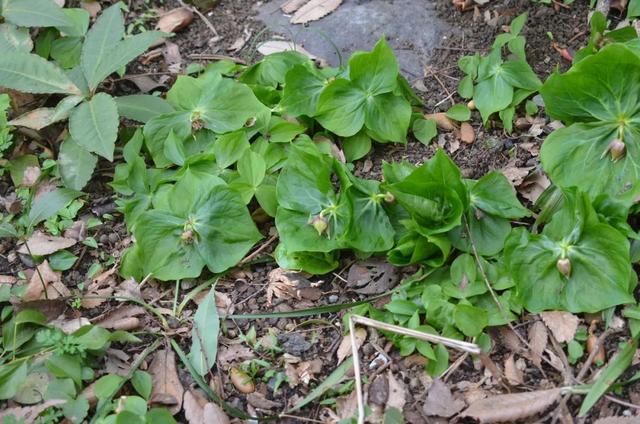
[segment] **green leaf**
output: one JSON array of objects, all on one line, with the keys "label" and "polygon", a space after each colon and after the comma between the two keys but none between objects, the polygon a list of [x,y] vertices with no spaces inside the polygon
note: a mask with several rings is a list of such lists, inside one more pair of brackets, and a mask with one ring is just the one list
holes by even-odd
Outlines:
[{"label": "green leaf", "polygon": [[421,143],[425,145],[429,145],[431,141],[437,134],[437,129],[435,120],[431,119],[425,119],[419,118],[414,121],[413,126],[413,131],[414,135]]},{"label": "green leaf", "polygon": [[393,247],[395,232],[383,205],[385,203],[384,198],[380,196],[379,183],[374,181],[359,180],[359,183],[351,186],[345,191],[344,195],[350,203],[352,214],[351,225],[346,235],[350,247],[362,252],[381,252],[386,251]]},{"label": "green leaf", "polygon": [[492,114],[506,108],[511,104],[513,97],[513,86],[506,81],[501,75],[494,75],[476,84],[475,89],[474,88],[473,99],[480,113],[485,124]]},{"label": "green leaf", "polygon": [[39,197],[34,201],[28,215],[28,225],[30,228],[54,215],[70,202],[80,196],[82,193],[75,190],[63,188],[58,188]]},{"label": "green leaf", "polygon": [[64,26],[58,26],[57,28],[60,32],[64,33],[65,37],[84,37],[89,27],[90,15],[87,10],[80,8],[63,8],[62,10],[67,16],[68,24]]},{"label": "green leaf", "polygon": [[80,95],[81,93],[77,86],[69,79],[59,67],[37,55],[26,53],[8,53],[0,55],[0,86],[9,88],[29,93],[60,93],[65,94]]},{"label": "green leaf", "polygon": [[630,341],[626,342],[608,364],[602,371],[589,391],[582,404],[578,416],[583,418],[596,403],[609,389],[628,367],[632,364],[633,358],[636,352],[638,344],[637,337]]},{"label": "green leaf", "polygon": [[634,17],[640,16],[640,1],[638,0],[630,0],[627,9],[627,19]]},{"label": "green leaf", "polygon": [[406,134],[410,123],[411,115],[411,105],[405,98],[389,93],[385,93],[368,98],[365,104],[365,126],[375,134],[375,138],[379,141],[384,142],[388,141],[402,143],[406,143]]},{"label": "green leaf", "polygon": [[[93,90],[102,81],[111,74],[125,66],[134,59],[144,52],[155,42],[167,34],[157,31],[146,31],[141,33],[127,38],[110,47],[103,55],[99,57],[99,66],[90,74],[85,74],[89,85],[89,88]],[[85,44],[89,41],[88,35]]]},{"label": "green leaf", "polygon": [[76,190],[80,190],[89,182],[97,163],[97,158],[83,147],[76,142],[72,137],[67,137],[60,147],[60,151],[57,159],[60,175],[66,187]]},{"label": "green leaf", "polygon": [[343,79],[337,79],[326,86],[319,97],[316,118],[321,125],[340,136],[347,137],[352,136],[359,132],[363,126],[365,121],[365,92],[360,88]]},{"label": "green leaf", "polygon": [[213,272],[221,272],[237,264],[261,236],[257,230],[242,200],[217,177],[205,178],[196,177],[189,171],[172,187],[166,191],[167,204],[156,204],[156,209],[147,211],[141,214],[133,231],[138,249],[138,258],[144,275],[151,273],[159,280],[171,280],[197,277],[205,264]]},{"label": "green leaf", "polygon": [[73,96],[68,96],[61,100],[55,108],[39,108],[28,112],[10,121],[9,124],[17,126],[23,126],[37,130],[39,130],[54,123],[68,118],[73,108],[84,99],[80,96],[71,95]]},{"label": "green leaf", "polygon": [[242,129],[240,130],[221,135],[216,141],[213,148],[217,165],[222,169],[229,167],[242,157],[250,147],[246,132]]},{"label": "green leaf", "polygon": [[237,163],[237,169],[244,182],[248,183],[254,190],[258,187],[265,177],[266,165],[262,156],[252,151],[249,151],[240,158]]},{"label": "green leaf", "polygon": [[142,95],[132,95],[116,97],[115,100],[120,115],[133,120],[145,123],[151,119],[160,115],[170,113],[174,111],[173,107],[165,100],[157,96],[140,94]]},{"label": "green leaf", "polygon": [[295,270],[301,270],[312,274],[319,275],[326,274],[336,269],[339,265],[339,255],[337,251],[329,252],[287,252],[283,244],[279,244],[274,253],[274,257],[279,266],[284,269]]},{"label": "green leaf", "polygon": [[28,367],[26,360],[15,360],[17,361],[10,362],[6,364],[0,365],[0,399],[4,400],[12,398],[15,396],[21,384],[26,380]]},{"label": "green leaf", "polygon": [[66,250],[62,250],[57,252],[56,252],[48,257],[49,264],[53,270],[60,271],[65,271],[71,268],[78,258],[70,252]]},{"label": "green leaf", "polygon": [[118,375],[113,374],[109,374],[100,378],[95,382],[94,387],[94,393],[97,398],[101,400],[107,400],[112,398],[117,392],[120,388],[124,379],[124,378]]},{"label": "green leaf", "polygon": [[92,90],[102,81],[104,73],[101,68],[103,59],[108,55],[113,53],[112,50],[120,41],[124,34],[124,20],[122,16],[120,3],[116,3],[103,11],[87,34],[82,49],[81,57],[80,61],[82,70],[90,90]]},{"label": "green leaf", "polygon": [[80,385],[82,380],[82,367],[80,362],[72,355],[55,353],[46,360],[45,363],[46,368],[56,377],[61,378],[70,378],[78,385]]},{"label": "green leaf", "polygon": [[119,121],[117,106],[113,98],[109,95],[105,93],[98,93],[92,99],[81,104],[71,113],[69,125],[70,134],[77,143],[89,151],[97,154],[112,162]]},{"label": "green leaf", "polygon": [[239,81],[248,84],[252,84],[260,86],[267,86],[275,88],[277,85],[285,83],[287,72],[297,65],[310,63],[308,57],[296,51],[285,51],[268,55],[259,62],[246,69],[244,73],[240,76]]},{"label": "green leaf", "polygon": [[29,53],[33,48],[33,43],[27,28],[20,28],[12,24],[4,23],[0,25],[0,54],[19,53]]},{"label": "green leaf", "polygon": [[528,14],[527,12],[524,12],[517,17],[512,20],[510,24],[510,28],[509,32],[513,35],[518,35],[522,30],[527,20]]},{"label": "green leaf", "polygon": [[468,337],[475,337],[479,335],[488,324],[488,313],[483,309],[471,305],[461,304],[457,304],[454,310],[454,319],[457,327]]},{"label": "green leaf", "polygon": [[505,176],[501,172],[493,171],[480,178],[470,189],[470,201],[473,206],[480,209],[484,212],[495,216],[510,219],[517,219],[529,216],[531,215],[530,211],[523,207],[516,197],[515,191]]},{"label": "green leaf", "polygon": [[62,411],[65,417],[74,424],[79,424],[83,422],[88,413],[90,407],[88,399],[83,395],[81,395],[76,398],[68,401],[62,406]]},{"label": "green leaf", "polygon": [[139,394],[144,398],[148,400],[151,394],[152,390],[152,379],[151,375],[147,372],[139,370],[136,370],[133,375],[131,381],[132,384],[137,393]]},{"label": "green leaf", "polygon": [[[565,74],[553,74],[545,83],[541,90],[547,112],[552,118],[561,120],[568,126],[555,131],[546,138],[541,150],[541,160],[544,168],[553,182],[562,187],[575,186],[594,197],[601,193],[619,195],[635,184],[640,177],[640,164],[636,159],[640,154],[640,115],[635,100],[640,93],[640,58],[628,48],[620,44],[612,44],[576,64]],[[618,160],[614,160],[608,150],[609,143],[616,138],[624,141],[625,151]]]},{"label": "green leaf", "polygon": [[11,178],[15,186],[20,186],[24,178],[24,174],[28,167],[35,167],[40,168],[40,165],[38,159],[35,155],[29,154],[25,155],[19,156],[12,159],[9,163],[8,167],[10,172]]},{"label": "green leaf", "polygon": [[320,95],[326,84],[326,77],[312,65],[304,64],[293,66],[286,74],[282,98],[280,105],[286,114],[292,116],[298,116],[302,115],[313,116],[316,111],[317,105]]},{"label": "green leaf", "polygon": [[2,16],[9,22],[18,26],[29,27],[50,27],[65,26],[69,24],[69,20],[63,9],[51,0],[4,0],[2,3]]},{"label": "green leaf", "polygon": [[505,62],[501,66],[501,70],[500,74],[506,82],[515,87],[531,90],[538,90],[542,84],[527,62],[523,60],[510,60]]},{"label": "green leaf", "polygon": [[194,325],[192,331],[192,342],[190,351],[188,357],[193,367],[200,376],[206,375],[216,362],[218,340],[219,328],[219,320],[215,298],[215,290],[213,287],[208,294],[198,307],[194,319]]},{"label": "green leaf", "polygon": [[471,112],[468,107],[464,104],[455,104],[445,113],[447,117],[456,121],[460,122],[469,120],[471,116]]},{"label": "green leaf", "polygon": [[399,68],[394,53],[382,36],[371,52],[357,52],[352,55],[349,61],[349,75],[350,79],[353,83],[371,96],[375,96],[379,94],[388,93],[394,90],[397,84],[397,79]]},{"label": "green leaf", "polygon": [[[633,302],[629,285],[631,270],[629,254],[629,243],[625,236],[609,225],[600,221],[586,193],[565,190],[563,206],[546,226],[541,234],[531,234],[525,231],[514,231],[507,242],[505,249],[507,263],[516,285],[518,296],[529,311],[534,312],[550,309],[574,312],[597,312],[615,305]],[[570,272],[560,272],[558,261],[564,258],[570,262]]]}]

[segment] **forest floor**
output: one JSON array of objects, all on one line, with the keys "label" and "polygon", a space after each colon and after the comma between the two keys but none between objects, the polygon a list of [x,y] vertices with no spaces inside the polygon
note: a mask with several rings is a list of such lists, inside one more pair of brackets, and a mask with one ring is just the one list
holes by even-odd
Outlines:
[{"label": "forest floor", "polygon": [[[447,422],[473,400],[501,393],[535,391],[564,386],[568,375],[586,374],[586,381],[599,371],[586,357],[571,365],[554,337],[554,323],[542,322],[537,315],[526,315],[513,325],[491,330],[494,347],[488,359],[481,361],[467,354],[450,351],[451,366],[440,380],[431,379],[425,371],[425,358],[418,354],[405,357],[375,329],[369,329],[360,349],[367,398],[373,410],[391,405],[403,407],[405,421],[415,424]],[[350,344],[345,345],[343,317],[348,310],[303,317],[271,317],[249,320],[227,320],[222,323],[217,363],[208,384],[228,403],[254,416],[280,416],[276,423],[334,422],[352,417],[357,403],[352,383],[343,384],[297,411],[284,414],[334,371],[340,358],[350,353]],[[578,0],[570,6],[556,2],[546,5],[527,0],[495,0],[462,12],[446,0],[439,0],[429,6],[445,25],[439,40],[426,55],[422,75],[406,75],[411,85],[425,103],[425,113],[443,112],[461,100],[455,91],[462,74],[457,65],[461,55],[488,52],[496,36],[516,16],[526,11],[530,14],[522,34],[527,38],[527,59],[542,80],[557,69],[566,70],[571,64],[559,51],[575,52],[588,39],[588,3]],[[274,272],[278,266],[269,257],[276,244],[273,237],[262,243],[244,267],[237,268],[217,279],[218,308],[226,314],[270,314],[361,301],[391,289],[416,271],[412,268],[395,269],[382,261],[359,262],[355,257],[344,257],[338,272],[304,281],[306,289],[291,290],[291,282]],[[193,63],[209,64],[212,58],[228,57],[245,64],[260,59],[255,47],[262,41],[289,37],[270,30],[256,17],[265,3],[248,0],[223,0],[209,8],[200,8],[209,23],[198,16],[155,54],[147,54],[131,65],[126,77],[114,82],[114,93],[167,91],[176,73]],[[517,125],[510,136],[501,129],[485,130],[476,111],[470,121],[476,134],[473,143],[463,143],[455,132],[444,132],[428,147],[412,139],[405,145],[377,144],[372,154],[354,164],[356,176],[380,177],[382,162],[405,159],[417,165],[432,156],[438,146],[444,148],[461,168],[465,178],[477,178],[492,170],[503,170],[526,202],[535,197],[548,183],[537,171],[540,145],[554,125],[543,117]],[[98,287],[112,286],[108,293],[128,293],[139,297],[169,317],[170,336],[186,347],[190,342],[189,320],[198,305],[187,301],[183,321],[171,321],[171,309],[204,280],[183,282],[177,287],[150,280],[137,288],[120,279],[105,259],[118,257],[131,242],[116,208],[109,185],[114,165],[101,161],[98,168],[101,178],[95,178],[85,190],[91,194],[89,211],[96,216],[111,214],[114,218],[89,231],[99,249],[77,245],[72,252],[82,259],[62,275],[66,285],[74,287],[91,277]],[[138,318],[137,331],[151,333],[164,332],[153,315],[143,309],[112,300],[95,305],[84,315],[96,324],[128,317]],[[602,399],[583,423],[610,416],[638,416],[632,404],[640,404],[640,386],[631,385],[622,393]],[[131,2],[127,22],[152,28],[160,12],[180,7],[180,2],[168,0],[164,2]],[[573,423],[582,398],[569,396],[562,404],[533,419],[523,421]],[[241,394],[230,382],[229,370],[242,361],[254,361],[255,392]],[[0,263],[1,273],[15,275],[33,266],[24,255],[10,255]],[[110,370],[130,360],[146,346],[127,345],[108,354]],[[603,323],[596,316],[580,319],[579,328],[597,338],[605,333]],[[605,357],[616,349],[616,327],[603,337]],[[183,388],[193,387],[195,383],[187,371],[178,371]],[[352,278],[365,272],[369,285],[356,284]],[[6,254],[14,248],[10,241],[1,246]],[[10,187],[6,181],[0,187],[0,194],[5,194]],[[632,376],[638,367],[634,364],[624,375]],[[388,296],[373,301],[380,307]],[[96,274],[95,263],[104,264]]]}]

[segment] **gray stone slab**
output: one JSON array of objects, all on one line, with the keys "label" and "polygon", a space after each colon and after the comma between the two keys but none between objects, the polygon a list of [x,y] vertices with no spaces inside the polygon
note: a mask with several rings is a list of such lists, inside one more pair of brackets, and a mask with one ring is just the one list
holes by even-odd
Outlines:
[{"label": "gray stone slab", "polygon": [[290,16],[284,15],[279,7],[285,0],[273,0],[258,7],[258,17],[272,32],[280,34],[302,46],[311,53],[326,60],[334,66],[339,64],[339,56],[336,51],[336,46],[345,62],[351,53],[358,50],[370,50],[380,36],[384,34],[396,53],[403,73],[409,78],[423,76],[423,67],[434,52],[434,48],[440,45],[441,38],[448,29],[447,24],[438,18],[432,1],[424,0],[346,0],[331,14],[319,20],[303,25],[294,25],[289,23]]}]

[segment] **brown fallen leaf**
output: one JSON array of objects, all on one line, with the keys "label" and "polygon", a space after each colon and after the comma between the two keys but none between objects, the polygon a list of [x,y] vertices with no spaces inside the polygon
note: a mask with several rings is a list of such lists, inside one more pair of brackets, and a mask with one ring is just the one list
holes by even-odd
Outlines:
[{"label": "brown fallen leaf", "polygon": [[389,394],[389,381],[385,375],[378,375],[369,386],[368,391],[368,401],[376,405],[386,405],[388,400]]},{"label": "brown fallen leaf", "polygon": [[[343,338],[337,350],[337,356],[338,364],[342,363],[343,360],[352,355],[351,334],[347,333]],[[356,344],[358,349],[362,346],[367,336],[367,332],[365,328],[360,327],[355,329],[355,334]]]},{"label": "brown fallen leaf", "polygon": [[[129,329],[135,328],[141,324],[137,317],[147,313],[143,307],[135,305],[123,305],[113,310],[111,310],[93,320],[93,323],[107,329],[126,329],[126,327],[130,327]],[[138,325],[131,328],[132,322]]]},{"label": "brown fallen leaf", "polygon": [[255,392],[248,394],[246,398],[248,403],[252,406],[258,409],[265,410],[271,410],[282,407],[282,403],[270,400],[265,397],[265,395],[259,392]]},{"label": "brown fallen leaf", "polygon": [[520,186],[523,182],[529,173],[534,167],[532,166],[524,167],[508,166],[499,171],[511,182],[514,187]]},{"label": "brown fallen leaf", "polygon": [[255,391],[255,384],[252,379],[247,373],[236,367],[232,367],[229,372],[229,378],[234,386],[240,393],[247,394],[251,393]]},{"label": "brown fallen leaf", "polygon": [[310,59],[320,64],[320,66],[326,66],[327,62],[323,59],[311,53],[305,49],[301,46],[290,41],[278,40],[269,40],[258,45],[257,49],[259,53],[265,56],[286,51],[296,51],[306,56]]},{"label": "brown fallen leaf", "polygon": [[558,388],[553,389],[511,394],[498,395],[479,400],[471,404],[466,410],[462,412],[461,416],[466,417],[470,417],[478,420],[482,423],[507,422],[514,422],[535,415],[544,411],[558,400],[562,391]]},{"label": "brown fallen leaf", "polygon": [[267,303],[271,305],[274,294],[277,298],[286,299],[297,299],[318,300],[322,295],[321,289],[313,287],[311,281],[304,277],[302,273],[284,270],[279,267],[269,272],[268,277],[269,284],[266,292]]},{"label": "brown fallen leaf", "polygon": [[53,118],[56,113],[56,109],[54,108],[42,107],[44,108],[38,108],[25,113],[9,121],[9,124],[33,129],[38,131],[48,126],[53,123]]},{"label": "brown fallen leaf", "polygon": [[183,407],[186,420],[190,424],[229,424],[229,418],[219,406],[214,403],[208,402],[206,398],[197,390],[189,390],[184,393]]},{"label": "brown fallen leaf", "polygon": [[431,119],[435,121],[438,128],[449,131],[455,130],[456,126],[452,120],[446,116],[446,114],[442,112],[431,114],[424,114],[424,119]]},{"label": "brown fallen leaf", "polygon": [[400,279],[397,268],[385,261],[374,259],[367,260],[355,263],[350,267],[347,278],[348,281],[347,286],[356,292],[362,294],[380,294],[386,292],[396,286]]},{"label": "brown fallen leaf", "polygon": [[423,412],[428,416],[436,416],[446,418],[448,418],[461,411],[464,407],[465,403],[462,399],[454,398],[450,390],[442,380],[438,379],[434,379],[430,388],[423,406]]},{"label": "brown fallen leaf", "polygon": [[43,297],[45,289],[47,293],[47,299],[56,299],[60,297],[65,297],[71,294],[61,281],[61,273],[52,270],[47,260],[38,265],[29,281],[27,288],[22,298],[23,301],[32,301],[40,299]]},{"label": "brown fallen leaf", "polygon": [[76,244],[77,240],[69,238],[53,236],[48,235],[39,231],[35,231],[29,238],[17,251],[23,254],[29,254],[37,256],[45,256],[70,247]]},{"label": "brown fallen leaf", "polygon": [[529,344],[530,349],[528,353],[532,362],[540,369],[542,358],[542,354],[547,346],[548,336],[547,330],[544,324],[540,321],[535,321],[529,328],[528,332]]},{"label": "brown fallen leaf", "polygon": [[395,378],[391,370],[388,370],[387,374],[389,395],[387,400],[386,407],[387,410],[393,408],[395,408],[402,411],[406,402],[406,393],[404,383],[400,380]]},{"label": "brown fallen leaf", "polygon": [[281,9],[283,13],[288,14],[294,13],[296,11],[303,5],[309,1],[310,0],[288,0],[281,4],[280,9]]},{"label": "brown fallen leaf", "polygon": [[349,395],[336,398],[336,411],[340,420],[351,419],[357,412],[357,394],[354,389]]},{"label": "brown fallen leaf", "polygon": [[168,12],[160,16],[156,25],[156,29],[163,32],[171,33],[178,32],[185,28],[193,21],[194,15],[190,8],[184,7],[180,7],[171,10]]},{"label": "brown fallen leaf", "polygon": [[548,311],[540,313],[541,319],[551,332],[558,342],[569,342],[574,338],[579,322],[579,318],[569,312],[559,311]]},{"label": "brown fallen leaf", "polygon": [[181,409],[184,392],[184,389],[177,373],[175,354],[172,349],[164,349],[156,351],[148,370],[152,377],[152,392],[150,398],[150,403],[165,405],[173,415],[177,414]]},{"label": "brown fallen leaf", "polygon": [[67,402],[66,400],[56,399],[58,400],[51,400],[32,406],[7,408],[0,411],[0,419],[3,423],[5,417],[12,417],[14,421],[10,422],[18,422],[33,423],[40,414],[50,407],[63,404]]},{"label": "brown fallen leaf", "polygon": [[589,355],[597,348],[598,350],[593,359],[593,363],[597,365],[603,364],[606,360],[606,354],[603,342],[598,346],[596,346],[598,337],[595,334],[596,325],[596,321],[592,321],[589,327],[588,332],[588,336],[586,344],[587,351]]},{"label": "brown fallen leaf", "polygon": [[16,283],[18,280],[16,277],[7,275],[0,275],[0,284],[8,284],[12,285]]},{"label": "brown fallen leaf", "polygon": [[311,380],[316,379],[315,375],[321,373],[323,369],[324,364],[321,359],[313,359],[315,360],[305,361],[300,363],[296,368],[298,379],[300,381],[306,386],[308,386]]},{"label": "brown fallen leaf", "polygon": [[252,32],[253,31],[249,30],[248,26],[245,26],[243,30],[243,35],[237,38],[232,45],[227,48],[226,50],[234,53],[240,51],[246,44],[252,36]]},{"label": "brown fallen leaf", "polygon": [[600,418],[596,420],[593,424],[640,424],[640,417],[636,416],[609,416],[611,417]]},{"label": "brown fallen leaf", "polygon": [[523,379],[523,375],[521,371],[517,366],[514,358],[514,354],[512,354],[505,360],[504,367],[504,374],[506,378],[510,385],[515,386],[521,385],[524,383]]},{"label": "brown fallen leaf", "polygon": [[342,0],[311,0],[307,3],[298,9],[290,20],[291,24],[302,24],[320,19],[332,12],[342,3]]},{"label": "brown fallen leaf", "polygon": [[467,144],[472,144],[475,140],[475,136],[476,138],[475,132],[472,126],[467,122],[462,122],[460,128],[460,137],[461,141]]},{"label": "brown fallen leaf", "polygon": [[252,359],[256,357],[255,353],[248,347],[239,343],[235,343],[228,346],[221,346],[218,351],[217,360],[221,367],[225,367],[235,362],[239,361],[243,361],[248,359]]}]

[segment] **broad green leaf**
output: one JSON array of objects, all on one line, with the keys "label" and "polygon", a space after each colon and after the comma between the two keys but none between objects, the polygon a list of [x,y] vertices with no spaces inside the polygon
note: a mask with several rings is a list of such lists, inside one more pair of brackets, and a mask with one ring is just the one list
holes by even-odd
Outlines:
[{"label": "broad green leaf", "polygon": [[62,405],[62,411],[65,417],[74,424],[79,424],[83,422],[88,413],[90,407],[88,399],[83,395],[81,395],[76,398],[70,400]]},{"label": "broad green leaf", "polygon": [[122,16],[120,3],[116,3],[103,11],[87,34],[82,48],[81,59],[81,67],[85,78],[88,84],[89,89],[92,90],[102,81],[101,75],[105,75],[101,67],[107,55],[113,54],[112,50],[120,41],[124,34],[124,20]]},{"label": "broad green leaf", "polygon": [[475,337],[479,335],[488,324],[488,316],[486,310],[471,305],[461,304],[457,304],[454,310],[454,319],[457,327],[468,337]]},{"label": "broad green leaf", "polygon": [[147,372],[139,370],[136,370],[133,375],[131,381],[132,384],[137,393],[141,395],[144,398],[148,400],[151,394],[153,386],[152,380],[152,376]]},{"label": "broad green leaf", "polygon": [[[640,94],[640,58],[624,45],[612,44],[576,64],[565,74],[553,74],[541,89],[547,112],[552,118],[562,120],[568,126],[555,131],[546,138],[541,150],[541,162],[554,183],[562,187],[575,186],[587,192],[593,197],[601,193],[619,195],[635,184],[640,177],[640,164],[636,161],[640,154],[640,113],[637,107],[637,99]],[[609,143],[617,138],[623,141],[625,148],[622,156],[614,161],[609,150]]]},{"label": "broad green leaf", "polygon": [[121,376],[113,374],[109,374],[100,378],[95,382],[94,387],[94,393],[97,398],[103,400],[112,398],[117,392],[121,388],[124,378]]},{"label": "broad green leaf", "polygon": [[60,32],[64,33],[65,37],[84,37],[89,27],[90,15],[87,10],[80,8],[65,8],[61,10],[67,15],[68,24],[63,26],[57,26],[57,28]]},{"label": "broad green leaf", "polygon": [[20,28],[12,24],[4,23],[0,25],[0,54],[19,53],[29,53],[33,48],[33,43],[27,28]]},{"label": "broad green leaf", "polygon": [[318,101],[318,109],[315,117],[322,126],[339,135],[345,137],[353,136],[360,131],[364,124],[365,120],[365,106],[366,98],[363,90],[353,85],[349,81],[342,79],[336,79],[328,85],[322,92]]},{"label": "broad green leaf", "polygon": [[431,141],[437,134],[437,129],[435,120],[431,119],[425,119],[419,118],[414,121],[413,126],[413,131],[414,135],[421,143],[425,145],[429,145]]},{"label": "broad green leaf", "polygon": [[456,104],[448,109],[446,113],[445,113],[447,117],[456,121],[460,122],[469,120],[471,116],[471,112],[468,107],[464,104]]},{"label": "broad green leaf", "polygon": [[640,0],[630,0],[627,7],[627,19],[629,19],[635,17],[640,16]]},{"label": "broad green leaf", "polygon": [[14,158],[9,162],[8,167],[14,186],[20,186],[24,178],[24,174],[27,168],[33,167],[40,168],[39,160],[38,160],[37,156],[30,154],[25,154],[27,155],[18,156]]},{"label": "broad green leaf", "polygon": [[619,351],[610,361],[598,376],[595,382],[587,394],[581,406],[578,416],[583,418],[601,397],[605,394],[626,369],[631,365],[638,346],[638,340],[635,338],[630,341],[625,342]]},{"label": "broad green leaf", "polygon": [[252,186],[254,190],[258,187],[265,177],[266,165],[262,156],[252,151],[250,151],[240,157],[237,163],[237,169],[239,174],[245,182]]},{"label": "broad green leaf", "polygon": [[68,354],[63,354],[55,353],[46,360],[45,363],[46,368],[56,377],[61,378],[70,378],[78,385],[80,385],[82,380],[82,364],[74,357]]},{"label": "broad green leaf", "polygon": [[484,123],[486,123],[492,114],[506,108],[511,104],[513,96],[513,86],[507,82],[505,78],[501,75],[493,75],[488,78],[478,83],[475,87],[473,95],[473,99],[482,117]]},{"label": "broad green leaf", "polygon": [[43,93],[41,94],[54,93],[80,95],[81,93],[77,86],[67,77],[61,69],[50,62],[35,54],[23,53],[9,53],[0,55],[0,86],[30,93]]},{"label": "broad green leaf", "polygon": [[295,66],[286,73],[282,99],[279,105],[287,115],[298,116],[303,115],[312,116],[315,114],[319,97],[326,84],[326,77],[312,65],[304,64]]},{"label": "broad green leaf", "polygon": [[434,235],[426,237],[414,231],[410,231],[400,238],[393,249],[389,251],[387,255],[389,262],[397,266],[404,266],[417,264],[421,264],[433,267],[441,267],[447,259],[451,250],[451,244],[447,238],[441,235]]},{"label": "broad green leaf", "polygon": [[5,222],[6,223],[0,223],[0,238],[13,237],[18,237],[19,234],[13,225]]},{"label": "broad green leaf", "polygon": [[527,12],[524,12],[512,20],[509,26],[509,32],[514,35],[518,35],[522,30],[527,20],[528,14]]},{"label": "broad green leaf", "polygon": [[167,100],[179,111],[190,111],[190,123],[201,126],[221,134],[237,130],[243,127],[247,120],[257,117],[266,108],[257,99],[251,90],[246,86],[216,73],[206,79],[202,78],[197,79],[181,75],[167,95]]},{"label": "broad green leaf", "polygon": [[28,364],[26,360],[17,360],[12,362],[7,363],[0,366],[0,399],[5,400],[12,398],[16,395],[18,389],[27,377]]},{"label": "broad green leaf", "polygon": [[133,120],[145,123],[155,117],[175,111],[172,106],[162,98],[157,96],[140,94],[142,95],[132,95],[116,97],[115,99],[119,114],[120,115]]},{"label": "broad green leaf", "polygon": [[262,133],[264,138],[273,143],[289,143],[300,134],[304,133],[306,128],[302,125],[296,122],[289,121],[275,116],[272,116],[267,127]]},{"label": "broad green leaf", "polygon": [[147,31],[128,37],[112,46],[99,58],[100,62],[98,67],[91,75],[91,77],[87,76],[90,89],[94,88],[109,75],[125,66],[134,59],[144,52],[155,42],[167,34],[157,31]]},{"label": "broad green leaf", "polygon": [[213,149],[217,165],[222,169],[229,167],[242,157],[250,147],[247,135],[244,129],[243,129],[221,135],[216,141],[213,147]]},{"label": "broad green leaf", "polygon": [[481,178],[471,186],[470,193],[470,201],[472,205],[486,213],[499,217],[510,219],[516,219],[525,217],[531,215],[530,211],[523,207],[516,197],[515,191],[505,176],[501,173],[496,171],[492,171]]},{"label": "broad green leaf", "polygon": [[75,190],[63,188],[58,188],[35,199],[28,214],[28,219],[29,227],[32,227],[41,222],[54,215],[70,202],[80,196],[82,193]]},{"label": "broad green leaf", "polygon": [[105,93],[98,93],[92,99],[81,104],[71,113],[70,117],[69,126],[70,134],[77,143],[89,151],[97,154],[112,162],[119,121],[117,106],[113,98],[109,95]]},{"label": "broad green leaf", "polygon": [[50,27],[65,26],[69,24],[68,18],[61,7],[51,0],[4,0],[2,3],[2,16],[9,22],[18,26],[29,27]]},{"label": "broad green leaf", "polygon": [[287,252],[283,244],[279,244],[274,253],[274,257],[279,266],[284,269],[303,271],[317,275],[321,275],[326,274],[336,269],[339,265],[339,255],[337,251],[329,252]]},{"label": "broad green leaf", "polygon": [[52,42],[50,54],[52,59],[54,59],[58,65],[64,69],[71,69],[78,65],[80,61],[83,37],[63,37],[57,39]]},{"label": "broad green leaf", "polygon": [[501,65],[500,74],[504,79],[508,83],[515,87],[531,90],[538,90],[542,84],[527,62],[523,60],[508,60]]},{"label": "broad green leaf", "polygon": [[200,376],[206,375],[216,362],[218,340],[219,328],[219,319],[216,305],[215,294],[215,288],[212,288],[203,301],[199,305],[194,317],[194,323],[191,334],[192,342],[190,351],[188,357],[193,367]]},{"label": "broad green leaf", "polygon": [[78,258],[70,252],[66,250],[63,250],[56,252],[48,257],[49,264],[53,270],[60,271],[65,271],[71,268],[74,264]]},{"label": "broad green leaf", "polygon": [[357,52],[352,55],[349,61],[349,76],[351,81],[365,92],[369,96],[375,96],[379,94],[388,93],[394,90],[396,86],[399,69],[394,53],[387,43],[383,36],[376,44],[374,48],[371,52]]},{"label": "broad green leaf", "polygon": [[60,147],[60,151],[57,159],[60,175],[66,187],[76,190],[81,190],[87,184],[91,177],[97,163],[97,157],[92,154],[79,144],[71,137],[67,137]]},{"label": "broad green leaf", "polygon": [[452,229],[448,234],[449,239],[455,248],[468,253],[473,253],[472,241],[478,254],[482,256],[492,256],[497,254],[503,249],[505,241],[511,232],[511,226],[508,219],[485,213],[474,208],[466,213],[465,224]]},{"label": "broad green leaf", "polygon": [[[633,302],[629,285],[631,269],[629,254],[629,243],[625,236],[609,225],[600,221],[586,193],[565,190],[562,209],[555,213],[541,234],[531,234],[525,231],[513,231],[505,248],[506,258],[520,298],[527,309],[532,312],[547,310],[566,310],[572,312],[597,312],[615,305]],[[568,272],[560,272],[558,261],[564,258],[569,260],[570,268]]]},{"label": "broad green leaf", "polygon": [[352,162],[362,158],[368,154],[371,149],[371,138],[363,131],[361,131],[353,136],[344,138],[342,144],[342,149],[348,162]]},{"label": "broad green leaf", "polygon": [[384,198],[380,196],[379,183],[374,181],[360,180],[360,184],[350,186],[344,193],[350,203],[352,214],[351,225],[346,235],[350,247],[362,252],[381,252],[386,251],[393,247],[395,232],[384,208]]},{"label": "broad green leaf", "polygon": [[310,63],[309,57],[295,51],[285,51],[268,55],[259,62],[246,69],[244,73],[240,76],[239,81],[248,84],[253,84],[259,86],[265,86],[276,87],[277,85],[285,83],[287,72],[297,65]]},{"label": "broad green leaf", "polygon": [[378,141],[384,142],[388,141],[402,143],[406,143],[406,134],[410,123],[411,115],[411,107],[409,102],[402,97],[390,93],[387,93],[367,98],[365,105],[365,123],[366,127],[374,132]]}]

